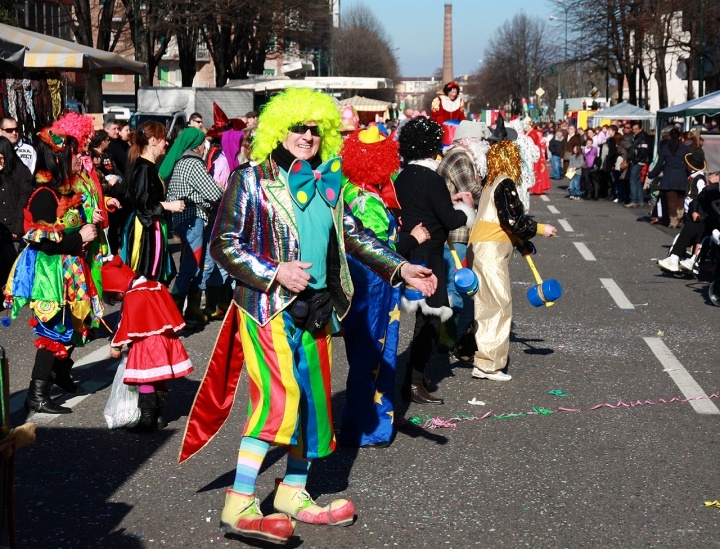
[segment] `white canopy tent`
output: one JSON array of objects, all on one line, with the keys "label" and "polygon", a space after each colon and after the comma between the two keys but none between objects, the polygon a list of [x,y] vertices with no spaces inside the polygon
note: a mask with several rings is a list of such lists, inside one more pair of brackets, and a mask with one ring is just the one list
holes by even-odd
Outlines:
[{"label": "white canopy tent", "polygon": [[19,69],[54,70],[106,74],[147,74],[147,64],[130,59],[118,54],[89,47],[65,40],[0,23],[0,58],[7,59],[10,54],[17,53],[18,49],[25,50],[21,65],[19,59],[12,63]]},{"label": "white canopy tent", "polygon": [[681,104],[665,108],[658,111],[657,115],[658,127],[665,121],[676,118],[684,118],[684,127],[686,131],[690,129],[692,124],[691,118],[697,116],[715,116],[720,115],[720,91],[716,91],[699,98],[694,99]]},{"label": "white canopy tent", "polygon": [[645,122],[645,129],[653,129],[655,126],[656,114],[624,101],[609,108],[600,110],[594,114],[591,118],[594,126],[601,124],[603,120],[634,120]]},{"label": "white canopy tent", "polygon": [[[683,129],[687,131],[693,128],[693,117],[704,116],[712,117],[720,116],[720,91],[716,91],[699,98],[659,110],[657,114],[657,126],[660,130],[670,122],[679,119],[683,119]],[[720,135],[716,133],[706,133],[702,135],[704,142],[703,146],[709,170],[714,171],[720,168]],[[661,137],[658,130],[658,142]]]}]

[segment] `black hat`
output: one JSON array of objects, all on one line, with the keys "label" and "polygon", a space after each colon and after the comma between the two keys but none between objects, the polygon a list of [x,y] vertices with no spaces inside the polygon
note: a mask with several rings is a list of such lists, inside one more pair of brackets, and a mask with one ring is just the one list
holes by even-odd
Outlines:
[{"label": "black hat", "polygon": [[503,116],[499,114],[496,125],[491,137],[487,140],[494,143],[503,140],[516,141],[518,137],[517,131],[512,128],[506,128],[505,125]]},{"label": "black hat", "polygon": [[704,152],[702,148],[696,148],[691,152],[686,154],[684,158],[686,164],[689,169],[693,172],[707,170],[707,165]]}]

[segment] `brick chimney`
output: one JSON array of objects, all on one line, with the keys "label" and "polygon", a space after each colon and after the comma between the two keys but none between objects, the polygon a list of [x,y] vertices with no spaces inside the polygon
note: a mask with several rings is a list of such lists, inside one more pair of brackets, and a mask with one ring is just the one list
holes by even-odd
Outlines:
[{"label": "brick chimney", "polygon": [[454,77],[453,72],[452,30],[452,4],[445,4],[444,11],[444,30],[443,53],[443,63],[442,78],[443,84],[452,81]]}]

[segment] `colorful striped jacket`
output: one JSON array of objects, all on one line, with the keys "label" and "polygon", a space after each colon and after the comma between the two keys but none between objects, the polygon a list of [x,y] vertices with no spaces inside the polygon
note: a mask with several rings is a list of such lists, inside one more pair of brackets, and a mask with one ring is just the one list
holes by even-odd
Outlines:
[{"label": "colorful striped jacket", "polygon": [[[301,259],[298,229],[290,194],[275,162],[268,159],[257,166],[232,172],[228,181],[228,186],[220,205],[210,242],[210,254],[237,281],[234,296],[235,303],[261,325],[265,324],[289,305],[298,296],[282,286],[275,280],[279,263]],[[349,254],[365,264],[379,276],[395,285],[401,282],[399,268],[405,260],[376,239],[372,231],[363,228],[344,205],[342,194],[333,212],[334,231],[328,249],[327,286],[332,298],[335,311],[341,321],[347,313],[354,292],[345,253]]]}]

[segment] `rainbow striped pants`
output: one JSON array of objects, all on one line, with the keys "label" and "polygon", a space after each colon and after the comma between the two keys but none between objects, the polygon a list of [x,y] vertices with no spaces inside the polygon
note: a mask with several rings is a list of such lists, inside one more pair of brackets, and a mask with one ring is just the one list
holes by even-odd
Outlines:
[{"label": "rainbow striped pants", "polygon": [[296,328],[289,312],[280,313],[264,326],[260,326],[248,315],[238,309],[241,339],[245,356],[245,366],[249,380],[249,399],[247,419],[242,435],[265,441],[275,445],[288,446],[292,456],[309,459],[327,456],[333,452],[336,444],[333,427],[331,403],[331,358],[332,354],[331,323],[323,330],[316,334]]}]

